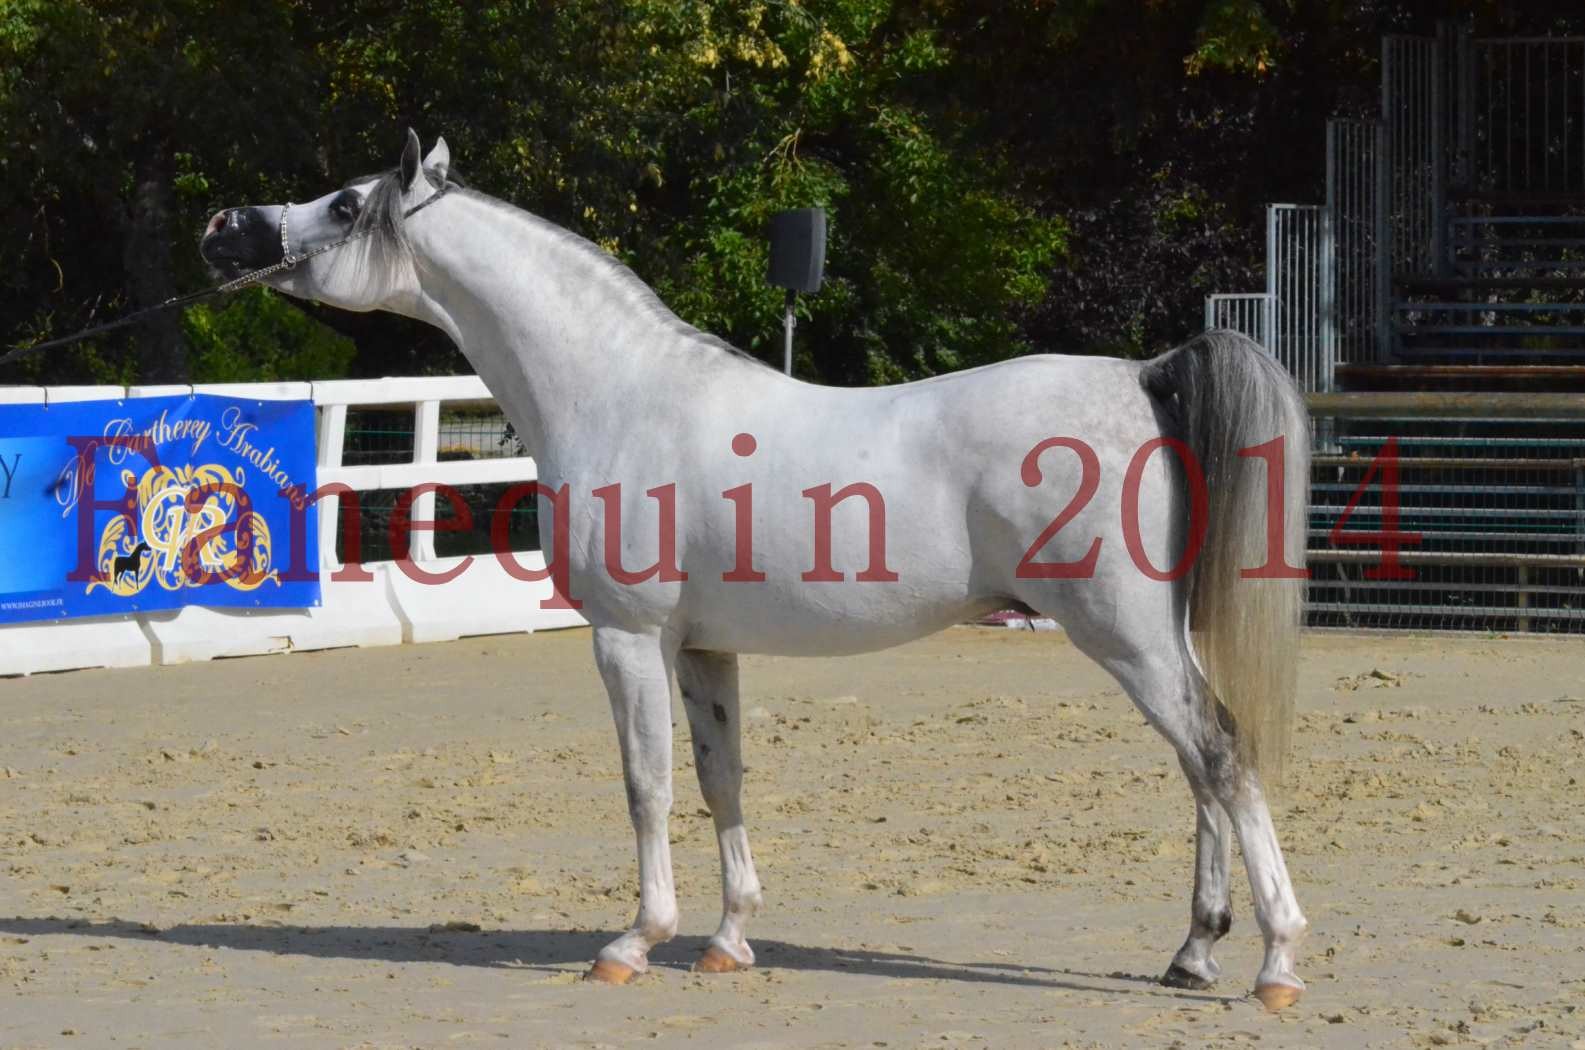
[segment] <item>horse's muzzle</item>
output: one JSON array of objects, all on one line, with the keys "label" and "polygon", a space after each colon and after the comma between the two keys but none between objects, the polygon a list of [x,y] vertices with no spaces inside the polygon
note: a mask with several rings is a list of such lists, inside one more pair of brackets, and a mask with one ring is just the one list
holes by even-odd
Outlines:
[{"label": "horse's muzzle", "polygon": [[234,278],[244,273],[281,262],[282,252],[276,229],[264,217],[260,209],[253,207],[242,207],[223,210],[212,217],[200,239],[199,245],[201,257],[223,277]]}]

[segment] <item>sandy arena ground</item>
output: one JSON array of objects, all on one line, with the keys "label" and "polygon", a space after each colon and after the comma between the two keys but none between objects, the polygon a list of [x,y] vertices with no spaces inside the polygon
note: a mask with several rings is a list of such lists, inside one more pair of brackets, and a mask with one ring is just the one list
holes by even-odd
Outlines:
[{"label": "sandy arena ground", "polygon": [[1478,1045],[1585,1048],[1585,649],[1574,641],[1310,636],[1305,645],[1293,788],[1276,805],[1276,820],[1312,931],[1300,963],[1311,990],[1298,1007],[1274,1017],[1245,996],[1259,963],[1259,940],[1241,879],[1215,993],[1179,993],[1154,984],[1186,930],[1192,854],[1190,797],[1169,752],[1107,677],[1056,634],[961,628],[891,652],[829,661],[747,657],[744,678],[749,823],[768,905],[750,929],[760,969],[709,978],[687,969],[719,918],[714,832],[698,798],[679,709],[674,836],[682,935],[654,953],[652,974],[626,989],[582,984],[588,960],[633,915],[635,864],[609,715],[583,631],[0,681],[0,1046],[173,1047],[299,1046],[720,1047],[1373,1047]]}]

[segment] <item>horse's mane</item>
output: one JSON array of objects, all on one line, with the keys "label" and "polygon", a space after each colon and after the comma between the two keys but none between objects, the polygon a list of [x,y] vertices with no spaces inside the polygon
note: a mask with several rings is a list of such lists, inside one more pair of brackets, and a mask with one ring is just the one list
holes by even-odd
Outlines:
[{"label": "horse's mane", "polygon": [[[607,277],[631,307],[684,340],[768,367],[764,361],[684,321],[625,263],[586,238],[516,206],[468,187],[464,180],[450,171],[443,177],[433,169],[424,169],[424,176],[437,191],[451,186],[448,192],[458,192],[531,225],[545,235],[570,249],[595,272]],[[405,212],[400,170],[394,169],[349,180],[345,185],[352,186],[376,180],[366,196],[352,232],[367,245],[365,267],[370,260],[379,260],[378,266],[394,268],[411,265],[414,254],[405,230]]]}]

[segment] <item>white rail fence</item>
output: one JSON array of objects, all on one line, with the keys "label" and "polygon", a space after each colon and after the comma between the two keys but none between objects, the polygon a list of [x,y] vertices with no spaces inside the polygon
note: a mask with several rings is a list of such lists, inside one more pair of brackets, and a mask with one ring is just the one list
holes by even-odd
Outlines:
[{"label": "white rail fence", "polygon": [[[265,653],[448,640],[466,636],[543,630],[584,624],[577,612],[539,607],[553,593],[550,581],[526,582],[510,576],[495,556],[477,555],[462,573],[445,584],[420,583],[393,561],[363,562],[370,580],[336,580],[341,564],[335,547],[342,513],[339,496],[327,495],[319,501],[321,606],[300,610],[221,609],[191,606],[173,612],[32,622],[0,627],[0,676],[91,667],[165,664]],[[487,389],[478,377],[423,377],[300,383],[122,387],[0,387],[0,405],[124,399],[197,393],[261,399],[311,399],[317,407],[317,485],[339,483],[359,494],[433,484],[456,486],[536,481],[538,468],[530,455],[443,462],[439,457],[442,407],[494,404]],[[409,462],[374,465],[343,465],[349,408],[413,411],[413,449]],[[463,558],[436,556],[433,531],[413,530],[408,555],[415,569],[435,575],[456,567]],[[413,499],[412,521],[434,521],[436,495],[431,489]],[[538,550],[510,552],[521,568],[544,572],[544,558]]]}]

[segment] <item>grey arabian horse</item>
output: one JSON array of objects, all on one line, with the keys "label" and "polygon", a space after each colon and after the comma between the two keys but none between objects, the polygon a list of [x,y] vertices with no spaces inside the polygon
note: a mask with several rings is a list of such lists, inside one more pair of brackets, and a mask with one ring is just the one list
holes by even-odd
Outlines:
[{"label": "grey arabian horse", "polygon": [[1250,340],[1216,331],[1149,362],[1043,354],[899,386],[837,390],[790,379],[681,322],[633,274],[596,246],[543,220],[453,183],[443,140],[426,157],[410,131],[399,165],[303,204],[236,207],[215,215],[201,241],[202,256],[225,277],[276,266],[264,281],[284,293],[348,309],[393,311],[438,326],[461,348],[537,457],[543,546],[564,597],[578,602],[593,625],[594,659],[610,695],[637,842],[641,899],[634,924],[601,951],[589,976],[618,984],[647,969],[649,951],[679,926],[666,824],[672,802],[672,676],[691,726],[698,778],[718,833],[725,913],[697,968],[718,973],[754,963],[744,927],[762,901],[742,814],[738,653],[829,655],[888,648],[1001,607],[1024,607],[1058,619],[1075,645],[1107,669],[1176,752],[1197,806],[1197,852],[1189,934],[1163,978],[1168,985],[1204,989],[1220,975],[1212,945],[1230,928],[1229,871],[1234,835],[1241,844],[1265,950],[1254,992],[1272,1010],[1300,997],[1294,950],[1305,930],[1260,783],[1278,773],[1292,719],[1304,543],[1308,434],[1303,402],[1285,373]]}]

